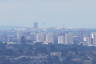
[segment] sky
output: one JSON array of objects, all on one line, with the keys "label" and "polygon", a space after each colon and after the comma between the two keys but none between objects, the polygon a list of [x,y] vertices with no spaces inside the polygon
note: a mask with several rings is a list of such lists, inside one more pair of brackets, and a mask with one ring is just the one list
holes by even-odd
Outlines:
[{"label": "sky", "polygon": [[0,26],[25,26],[32,27],[34,22],[38,22],[40,25],[40,27],[61,27],[78,28],[96,28],[96,0],[0,0]]}]

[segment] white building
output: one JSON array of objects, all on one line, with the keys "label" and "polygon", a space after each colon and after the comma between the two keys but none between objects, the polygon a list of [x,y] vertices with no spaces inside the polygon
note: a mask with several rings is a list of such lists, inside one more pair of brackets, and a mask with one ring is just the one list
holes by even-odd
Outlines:
[{"label": "white building", "polygon": [[52,43],[54,43],[54,34],[49,32],[49,33],[46,34],[46,37],[45,44]]},{"label": "white building", "polygon": [[58,44],[64,44],[65,42],[65,36],[64,35],[60,35],[59,37],[58,35]]},{"label": "white building", "polygon": [[84,42],[82,43],[85,45],[89,45],[89,46],[93,44],[91,44],[91,40],[90,36],[84,36],[83,39]]},{"label": "white building", "polygon": [[92,45],[96,45],[96,32],[95,32],[91,34],[91,37],[92,39],[91,38],[92,42],[91,40]]},{"label": "white building", "polygon": [[40,32],[36,34],[36,42],[40,42],[44,43],[45,39],[45,35],[46,36],[44,32]]}]

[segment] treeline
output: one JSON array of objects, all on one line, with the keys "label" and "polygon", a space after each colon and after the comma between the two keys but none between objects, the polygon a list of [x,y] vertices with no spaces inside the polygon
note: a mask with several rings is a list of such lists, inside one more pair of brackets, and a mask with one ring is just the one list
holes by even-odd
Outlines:
[{"label": "treeline", "polygon": [[36,44],[32,45],[24,44],[18,44],[12,45],[0,44],[0,64],[95,64],[96,62],[96,47],[94,46],[92,46],[88,47],[90,46],[75,45],[68,45],[52,44],[47,44],[49,45],[43,44]]}]

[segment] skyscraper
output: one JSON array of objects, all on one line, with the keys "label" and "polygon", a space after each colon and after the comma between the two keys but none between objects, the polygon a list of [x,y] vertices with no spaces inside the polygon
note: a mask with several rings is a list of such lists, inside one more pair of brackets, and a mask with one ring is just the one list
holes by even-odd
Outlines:
[{"label": "skyscraper", "polygon": [[65,42],[65,36],[64,35],[60,35],[59,37],[58,35],[58,44],[64,44]]}]

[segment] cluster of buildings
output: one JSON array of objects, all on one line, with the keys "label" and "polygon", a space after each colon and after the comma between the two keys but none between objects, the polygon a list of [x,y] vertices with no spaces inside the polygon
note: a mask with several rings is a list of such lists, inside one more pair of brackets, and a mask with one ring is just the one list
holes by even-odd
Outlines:
[{"label": "cluster of buildings", "polygon": [[43,29],[39,28],[38,23],[35,22],[32,28],[16,28],[9,30],[0,30],[0,43],[15,44],[33,44],[37,43],[46,44],[61,44],[70,45],[75,44],[79,45],[83,44],[81,45],[95,46],[96,44],[96,32],[95,32],[96,30],[84,29],[69,29],[63,28],[59,29],[53,28]]}]

